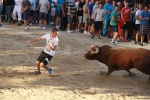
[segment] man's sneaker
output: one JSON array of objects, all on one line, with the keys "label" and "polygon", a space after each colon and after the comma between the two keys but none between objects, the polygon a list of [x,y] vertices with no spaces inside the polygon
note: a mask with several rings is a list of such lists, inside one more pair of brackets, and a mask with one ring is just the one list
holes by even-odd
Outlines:
[{"label": "man's sneaker", "polygon": [[56,26],[57,29],[59,29],[59,26]]},{"label": "man's sneaker", "polygon": [[76,32],[79,32],[78,28],[77,30],[76,28]]},{"label": "man's sneaker", "polygon": [[87,34],[87,31],[84,31],[84,34]]},{"label": "man's sneaker", "polygon": [[39,25],[38,29],[42,29],[41,25],[40,27]]},{"label": "man's sneaker", "polygon": [[28,29],[29,29],[29,26],[25,27]]},{"label": "man's sneaker", "polygon": [[1,26],[2,26],[1,22],[0,25]]},{"label": "man's sneaker", "polygon": [[28,31],[28,28],[27,27],[23,30]]},{"label": "man's sneaker", "polygon": [[42,23],[41,27],[45,26],[43,25]]},{"label": "man's sneaker", "polygon": [[45,28],[47,27],[43,27],[43,30],[47,29]]},{"label": "man's sneaker", "polygon": [[67,31],[70,33],[73,33],[73,31],[71,30]]},{"label": "man's sneaker", "polygon": [[52,70],[51,67],[48,71],[49,74],[52,74]]},{"label": "man's sneaker", "polygon": [[91,33],[89,32],[86,33],[89,35],[91,35]]},{"label": "man's sneaker", "polygon": [[91,38],[94,39],[94,35],[92,35]]},{"label": "man's sneaker", "polygon": [[144,46],[143,43],[138,43],[142,46]]},{"label": "man's sneaker", "polygon": [[111,42],[112,45],[118,45],[114,42]]},{"label": "man's sneaker", "polygon": [[98,38],[99,39],[101,39],[99,35]]}]

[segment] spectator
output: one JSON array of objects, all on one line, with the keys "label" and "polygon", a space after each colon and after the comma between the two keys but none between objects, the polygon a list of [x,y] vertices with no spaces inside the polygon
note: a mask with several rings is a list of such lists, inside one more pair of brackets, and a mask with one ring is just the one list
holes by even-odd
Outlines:
[{"label": "spectator", "polygon": [[[110,15],[109,20],[111,20],[111,14],[114,10],[116,3],[116,1],[114,0],[112,1],[112,5],[109,7],[108,12]],[[113,36],[111,27],[109,27],[108,32],[108,38],[112,38]],[[110,23],[109,22],[109,24],[110,24]]]},{"label": "spectator", "polygon": [[57,0],[51,0],[51,14],[52,22],[49,24],[54,25],[55,24],[55,20],[56,12],[56,8],[55,4]]},{"label": "spectator", "polygon": [[13,10],[13,22],[14,24],[17,20],[16,15],[18,15],[18,21],[19,21],[18,25],[21,26],[22,14],[21,13],[23,6],[23,0],[15,0],[15,6]]},{"label": "spectator", "polygon": [[34,17],[36,16],[35,12],[36,14],[36,0],[30,0],[31,5],[30,9],[31,7],[30,18],[30,22],[29,22],[31,26],[34,22]]},{"label": "spectator", "polygon": [[65,1],[66,0],[57,0],[55,5],[57,6],[56,11],[57,9],[56,14],[56,18],[57,16],[56,23],[56,27],[57,29],[60,28],[61,24],[62,12],[62,6]]},{"label": "spectator", "polygon": [[[102,31],[103,23],[105,16],[105,10],[103,9],[103,5],[102,3],[99,4],[99,8],[96,9],[94,13],[94,32],[92,34],[93,39],[96,32],[97,30],[98,32],[98,39],[100,39],[100,35]],[[97,3],[96,2],[96,4],[97,4]],[[93,7],[93,9],[94,9],[94,8]]]},{"label": "spectator", "polygon": [[2,26],[2,19],[1,14],[3,6],[3,4],[2,0],[0,0],[0,26]]},{"label": "spectator", "polygon": [[140,33],[140,22],[139,18],[140,14],[143,10],[142,9],[142,4],[139,4],[138,7],[138,9],[135,14],[136,23],[135,21],[136,26],[136,30],[135,43],[136,45],[138,42],[138,41]]},{"label": "spectator", "polygon": [[118,16],[118,10],[119,8],[116,4],[115,9],[111,14],[111,19],[110,24],[113,30],[113,38],[111,44],[117,45],[116,44],[118,43],[115,43],[115,40],[117,40],[118,32],[118,19],[119,21]]},{"label": "spectator", "polygon": [[7,12],[8,16],[8,20],[10,23],[12,19],[12,15],[11,17],[13,11],[14,5],[14,0],[9,0],[9,3],[8,0],[7,1]]},{"label": "spectator", "polygon": [[125,30],[125,38],[124,42],[128,42],[128,34],[130,26],[130,16],[131,10],[129,6],[128,7],[128,2],[126,2],[123,4],[126,6],[122,8],[121,13],[121,17],[124,23],[123,29]]},{"label": "spectator", "polygon": [[80,0],[76,0],[75,4],[76,8],[76,14],[74,18],[74,21],[73,22],[76,29],[76,32],[79,32],[78,27],[78,13],[79,9],[78,6],[80,2]]},{"label": "spectator", "polygon": [[62,9],[63,15],[60,29],[62,30],[66,30],[67,29],[67,25],[68,21],[67,18],[68,6],[68,2],[69,4],[68,0],[66,0],[66,1],[63,5]]},{"label": "spectator", "polygon": [[48,12],[50,8],[50,5],[49,0],[39,0],[39,6],[38,4],[39,14],[39,29],[41,29],[42,27],[42,23],[44,25],[43,28],[43,29],[46,29],[47,19]]},{"label": "spectator", "polygon": [[[83,16],[84,30],[84,34],[88,34],[88,20],[89,22],[88,16],[88,12],[89,0],[85,0],[85,5],[83,7]],[[90,35],[90,34],[89,33],[89,35]]]},{"label": "spectator", "polygon": [[143,46],[144,36],[147,35],[148,43],[150,43],[149,35],[150,33],[150,25],[149,21],[150,17],[150,12],[149,14],[148,7],[149,9],[148,5],[145,5],[144,9],[145,10],[141,12],[140,15],[139,19],[140,21],[140,28],[141,40],[140,45]]},{"label": "spectator", "polygon": [[102,32],[104,37],[105,37],[108,31],[110,20],[110,15],[108,11],[110,6],[111,6],[110,1],[108,0],[106,0],[106,2],[104,6],[104,10],[106,11],[106,15],[104,21],[104,23],[103,32]]},{"label": "spectator", "polygon": [[[99,0],[97,0],[95,3],[94,7],[93,5],[93,10],[91,20],[91,26],[90,31],[92,34],[94,34],[94,20],[95,14],[95,10],[99,8]],[[94,36],[95,35],[93,35],[91,37],[93,40]]]},{"label": "spectator", "polygon": [[76,11],[75,0],[72,0],[72,2],[68,4],[68,14],[67,12],[68,23],[67,32],[72,33],[74,31],[71,30],[71,26],[73,22],[74,16],[75,18]]},{"label": "spectator", "polygon": [[90,21],[88,29],[88,34],[92,34],[90,32],[91,26],[92,28],[92,23],[94,23],[94,20],[91,18],[93,13],[93,7],[95,4],[94,0],[91,0],[91,1],[88,8],[88,13],[89,23]]},{"label": "spectator", "polygon": [[29,28],[28,21],[30,14],[31,8],[30,10],[30,5],[31,5],[29,0],[25,0],[24,7],[22,11],[20,12],[24,14],[24,20],[25,30],[28,30]]},{"label": "spectator", "polygon": [[84,0],[80,0],[82,1],[78,4],[78,14],[77,12],[78,20],[78,27],[77,31],[81,32],[82,34],[82,30],[80,29],[82,29],[83,17],[83,10]]}]

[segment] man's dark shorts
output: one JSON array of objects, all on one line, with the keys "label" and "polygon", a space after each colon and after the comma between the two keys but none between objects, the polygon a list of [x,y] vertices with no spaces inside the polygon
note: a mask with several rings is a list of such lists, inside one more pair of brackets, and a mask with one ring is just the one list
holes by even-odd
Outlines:
[{"label": "man's dark shorts", "polygon": [[62,10],[57,10],[56,13],[56,17],[62,17]]},{"label": "man's dark shorts", "polygon": [[95,21],[94,24],[94,29],[98,31],[98,30],[102,30],[103,24],[103,22],[101,21]]},{"label": "man's dark shorts", "polygon": [[28,20],[29,18],[29,14],[24,14],[24,20]]},{"label": "man's dark shorts", "polygon": [[118,32],[118,26],[116,25],[111,25],[111,27],[113,30],[113,32]]},{"label": "man's dark shorts", "polygon": [[125,22],[127,23],[123,25],[123,29],[125,29],[125,30],[129,29],[131,25],[130,26],[130,22]]},{"label": "man's dark shorts", "polygon": [[47,16],[46,12],[39,12],[39,19],[42,19],[47,20]]},{"label": "man's dark shorts", "polygon": [[45,63],[43,64],[46,65],[49,63],[53,56],[50,55],[45,53],[43,50],[40,55],[37,60],[37,61]]},{"label": "man's dark shorts", "polygon": [[91,27],[93,23],[94,25],[94,19],[90,19],[90,25]]}]

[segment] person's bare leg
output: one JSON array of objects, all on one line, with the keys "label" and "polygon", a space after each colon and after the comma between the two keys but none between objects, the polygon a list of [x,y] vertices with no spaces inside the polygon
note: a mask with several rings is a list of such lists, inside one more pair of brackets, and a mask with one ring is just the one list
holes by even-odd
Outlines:
[{"label": "person's bare leg", "polygon": [[127,40],[128,34],[128,30],[125,30],[125,40]]},{"label": "person's bare leg", "polygon": [[138,42],[139,31],[138,30],[135,37],[137,39],[134,41]]},{"label": "person's bare leg", "polygon": [[141,44],[143,44],[144,39],[144,35],[141,35]]},{"label": "person's bare leg", "polygon": [[98,32],[98,36],[100,36],[102,31],[103,30],[99,30]]},{"label": "person's bare leg", "polygon": [[48,21],[44,20],[44,28],[46,26],[47,22]]},{"label": "person's bare leg", "polygon": [[40,74],[40,62],[39,61],[35,61],[37,62],[35,63],[38,71]]},{"label": "person's bare leg", "polygon": [[113,42],[117,39],[118,33],[119,32],[113,32],[114,34],[112,41]]},{"label": "person's bare leg", "polygon": [[42,67],[46,69],[47,70],[51,69],[45,65],[44,64],[42,61],[40,64],[40,67]]},{"label": "person's bare leg", "polygon": [[72,25],[68,24],[68,28],[66,29],[70,30],[71,26]]}]

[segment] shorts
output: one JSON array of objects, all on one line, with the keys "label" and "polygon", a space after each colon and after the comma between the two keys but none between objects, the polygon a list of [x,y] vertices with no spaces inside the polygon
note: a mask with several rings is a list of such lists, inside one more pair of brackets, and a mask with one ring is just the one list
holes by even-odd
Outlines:
[{"label": "shorts", "polygon": [[103,22],[101,21],[95,21],[94,24],[94,29],[97,30],[102,30],[103,24]]},{"label": "shorts", "polygon": [[47,20],[47,16],[46,12],[39,12],[39,19],[42,19]]},{"label": "shorts", "polygon": [[67,15],[68,23],[68,24],[72,24],[73,22],[73,18],[69,15]]},{"label": "shorts", "polygon": [[150,34],[150,26],[148,25],[140,25],[140,35]]},{"label": "shorts", "polygon": [[129,29],[131,25],[130,26],[130,22],[126,22],[126,24],[124,24],[122,28],[125,29]]},{"label": "shorts", "polygon": [[29,18],[29,14],[24,14],[24,20],[28,20]]},{"label": "shorts", "polygon": [[62,10],[57,10],[56,13],[56,17],[62,17]]},{"label": "shorts", "polygon": [[12,14],[14,7],[12,6],[7,6],[7,13],[8,15]]},{"label": "shorts", "polygon": [[132,29],[136,29],[135,22],[132,22]]},{"label": "shorts", "polygon": [[52,9],[51,12],[51,16],[55,16],[56,14],[56,9]]},{"label": "shorts", "polygon": [[136,27],[136,31],[140,31],[140,24],[136,24],[135,27]]},{"label": "shorts", "polygon": [[90,19],[90,25],[91,27],[93,23],[94,25],[94,19]]},{"label": "shorts", "polygon": [[88,18],[84,18],[83,16],[83,23],[88,24]]},{"label": "shorts", "polygon": [[79,23],[83,23],[83,16],[78,16],[78,21]]},{"label": "shorts", "polygon": [[114,32],[118,32],[118,26],[116,25],[111,25],[111,27],[113,31]]},{"label": "shorts", "polygon": [[34,16],[34,15],[36,11],[35,10],[31,10],[30,15],[30,16]]},{"label": "shorts", "polygon": [[37,60],[37,61],[45,63],[43,64],[46,65],[49,63],[53,56],[50,55],[45,53],[43,50],[40,55]]}]

